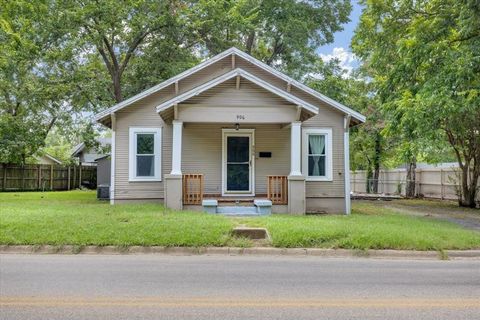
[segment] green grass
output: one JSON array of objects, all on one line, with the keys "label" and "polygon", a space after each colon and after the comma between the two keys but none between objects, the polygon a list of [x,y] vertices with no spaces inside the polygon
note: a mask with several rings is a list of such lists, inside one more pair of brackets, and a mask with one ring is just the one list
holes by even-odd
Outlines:
[{"label": "green grass", "polygon": [[165,211],[162,206],[153,204],[111,206],[107,203],[96,201],[94,192],[82,191],[71,191],[69,192],[24,193],[0,193],[0,243],[7,244],[43,244],[60,245],[64,244],[81,245],[115,245],[119,246],[138,245],[191,246],[222,246],[228,244],[229,239],[228,235],[233,223],[227,218],[189,212],[177,212]]},{"label": "green grass", "polygon": [[281,247],[320,247],[358,249],[362,250],[371,249],[435,250],[480,248],[480,233],[463,229],[451,223],[422,217],[416,217],[399,214],[394,211],[377,207],[373,205],[355,206],[351,216],[337,215],[294,217],[286,215],[275,217],[275,219],[265,218],[243,221],[251,225],[264,226],[271,232],[273,246]]},{"label": "green grass", "polygon": [[391,209],[386,209],[370,204],[359,204],[354,206],[353,214],[349,216],[337,215],[303,216],[276,215],[258,218],[228,218],[221,216],[195,212],[177,212],[164,209],[161,205],[147,204],[110,206],[109,203],[96,201],[94,192],[80,191],[63,192],[25,193],[0,193],[0,244],[62,245],[69,244],[77,246],[90,245],[113,245],[120,246],[143,245],[182,246],[251,246],[251,242],[244,239],[235,239],[230,236],[231,229],[236,225],[242,224],[266,227],[271,234],[273,247],[310,247],[364,249],[405,249],[428,250],[464,249],[480,248],[480,233],[463,229],[453,224],[427,218],[402,215]]}]

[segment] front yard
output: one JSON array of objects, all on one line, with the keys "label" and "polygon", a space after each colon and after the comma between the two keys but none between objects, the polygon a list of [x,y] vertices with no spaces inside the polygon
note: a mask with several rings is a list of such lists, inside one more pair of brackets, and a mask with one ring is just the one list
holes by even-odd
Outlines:
[{"label": "front yard", "polygon": [[379,206],[375,203],[354,203],[352,215],[293,216],[283,215],[255,218],[233,218],[196,212],[178,212],[166,210],[160,205],[148,204],[111,206],[105,202],[100,202],[95,199],[95,193],[90,191],[68,191],[70,192],[20,193],[0,193],[0,244],[63,245],[112,245],[121,246],[140,245],[179,246],[251,246],[251,241],[234,238],[229,233],[235,225],[261,226],[267,228],[272,238],[271,245],[277,247],[309,247],[363,249],[400,249],[435,250],[480,248],[480,232],[467,230],[447,221],[432,220],[427,217],[404,214],[394,208]]}]

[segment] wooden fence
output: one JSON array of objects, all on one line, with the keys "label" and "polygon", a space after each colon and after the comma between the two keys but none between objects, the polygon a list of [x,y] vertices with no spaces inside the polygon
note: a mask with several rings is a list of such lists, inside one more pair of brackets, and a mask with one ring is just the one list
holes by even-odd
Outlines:
[{"label": "wooden fence", "polygon": [[[422,197],[454,200],[458,199],[457,194],[457,190],[460,178],[458,168],[431,168],[427,169],[416,169],[416,192],[418,196]],[[406,177],[406,169],[392,169],[390,170],[380,170],[378,185],[378,193],[383,194],[390,194],[405,195]],[[366,193],[367,189],[367,183],[373,184],[373,180],[367,181],[367,175],[366,171],[351,171],[351,191],[355,193]],[[480,201],[480,192],[476,199]]]},{"label": "wooden fence", "polygon": [[77,188],[81,186],[92,188],[96,188],[96,172],[97,168],[94,166],[71,166],[49,165],[24,165],[0,164],[0,191],[24,191],[47,190],[69,190]]}]

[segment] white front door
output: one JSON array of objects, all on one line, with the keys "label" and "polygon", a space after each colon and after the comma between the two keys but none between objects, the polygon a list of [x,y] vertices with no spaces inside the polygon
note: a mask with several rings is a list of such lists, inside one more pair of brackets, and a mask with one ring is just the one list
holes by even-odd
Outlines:
[{"label": "white front door", "polygon": [[254,156],[253,152],[254,140],[254,129],[241,129],[237,130],[233,129],[223,129],[223,157],[222,182],[223,186],[222,191],[222,195],[254,195]]}]

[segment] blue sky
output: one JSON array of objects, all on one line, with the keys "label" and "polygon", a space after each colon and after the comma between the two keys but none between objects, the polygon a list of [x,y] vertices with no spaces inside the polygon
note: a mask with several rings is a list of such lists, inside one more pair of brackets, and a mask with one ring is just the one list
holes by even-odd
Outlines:
[{"label": "blue sky", "polygon": [[361,14],[362,8],[355,0],[352,0],[353,7],[350,16],[351,21],[343,26],[344,30],[340,32],[334,33],[334,42],[330,44],[320,47],[317,51],[324,60],[329,60],[333,58],[338,58],[342,66],[348,70],[357,65],[358,63],[353,55],[349,46],[355,29],[358,23]]}]

